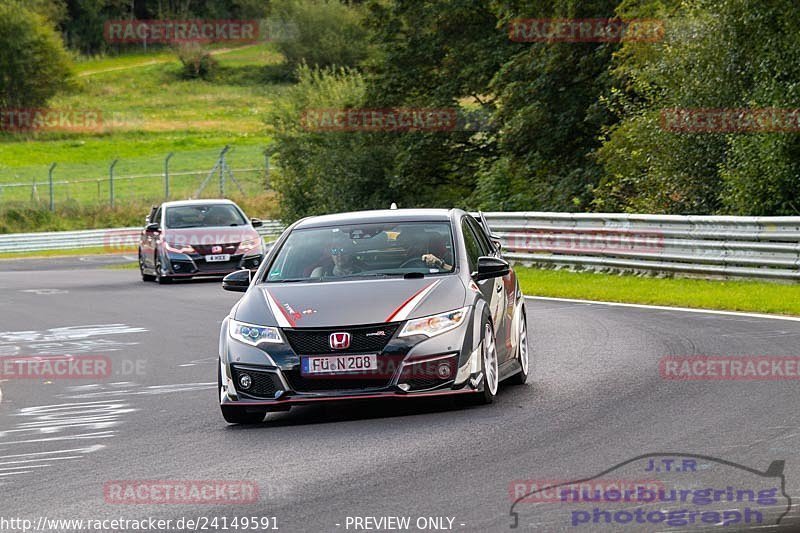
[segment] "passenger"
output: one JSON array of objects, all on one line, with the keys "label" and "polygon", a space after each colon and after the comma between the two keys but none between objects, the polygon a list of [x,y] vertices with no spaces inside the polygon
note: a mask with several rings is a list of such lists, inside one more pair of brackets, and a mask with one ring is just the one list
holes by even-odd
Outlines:
[{"label": "passenger", "polygon": [[325,266],[319,266],[314,269],[311,274],[310,278],[335,277],[339,277],[352,275],[363,271],[356,262],[354,247],[350,242],[344,242],[336,244],[330,248],[330,256],[332,263]]}]

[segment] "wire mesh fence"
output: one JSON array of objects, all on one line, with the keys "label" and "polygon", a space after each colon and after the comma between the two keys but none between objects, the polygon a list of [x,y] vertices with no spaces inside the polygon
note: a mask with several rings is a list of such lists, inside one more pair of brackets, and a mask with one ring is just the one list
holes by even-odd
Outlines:
[{"label": "wire mesh fence", "polygon": [[152,201],[234,196],[238,194],[256,194],[270,190],[270,162],[260,148],[255,146],[239,148],[227,146],[215,149],[187,152],[176,152],[147,157],[119,158],[100,164],[54,162],[48,165],[41,165],[0,169],[0,205],[37,205],[45,209],[69,202],[98,205],[103,204],[112,206],[134,200]]}]

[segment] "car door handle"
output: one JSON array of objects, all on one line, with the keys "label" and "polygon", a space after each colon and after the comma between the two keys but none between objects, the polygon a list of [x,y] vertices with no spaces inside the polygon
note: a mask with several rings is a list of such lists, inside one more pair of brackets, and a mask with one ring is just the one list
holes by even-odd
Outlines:
[{"label": "car door handle", "polygon": [[496,292],[501,292],[503,288],[503,284],[501,283],[500,283],[496,285]]}]

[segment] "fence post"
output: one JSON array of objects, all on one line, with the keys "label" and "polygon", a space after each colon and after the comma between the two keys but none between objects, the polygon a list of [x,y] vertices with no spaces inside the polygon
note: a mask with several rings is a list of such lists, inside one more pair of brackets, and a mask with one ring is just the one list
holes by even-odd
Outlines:
[{"label": "fence post", "polygon": [[53,162],[49,168],[48,174],[49,188],[49,209],[51,212],[54,211],[54,194],[53,175],[54,169],[58,163]]},{"label": "fence post", "polygon": [[115,207],[114,178],[114,169],[119,159],[115,159],[112,163],[109,169],[109,174],[110,196],[110,205],[112,209]]},{"label": "fence post", "polygon": [[219,165],[219,185],[220,197],[223,198],[225,197],[225,189],[224,184],[225,180],[224,173],[226,166],[225,158],[225,154],[229,151],[231,145],[226,145],[223,149],[220,154]]},{"label": "fence post", "polygon": [[164,169],[165,191],[165,200],[168,200],[170,195],[169,172],[169,160],[173,157],[174,153],[171,152],[166,156],[164,164]]}]

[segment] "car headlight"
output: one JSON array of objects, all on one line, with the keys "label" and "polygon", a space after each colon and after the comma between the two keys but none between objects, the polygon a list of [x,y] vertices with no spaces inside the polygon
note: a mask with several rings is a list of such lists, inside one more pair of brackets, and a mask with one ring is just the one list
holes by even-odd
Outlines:
[{"label": "car headlight", "polygon": [[469,307],[465,307],[460,309],[454,310],[439,314],[410,320],[406,323],[399,335],[400,337],[416,335],[423,335],[430,337],[449,331],[459,326],[465,319]]},{"label": "car headlight", "polygon": [[237,253],[247,254],[254,251],[260,252],[262,241],[260,237],[256,239],[246,240],[240,243]]},{"label": "car headlight", "polygon": [[283,342],[279,329],[275,327],[270,327],[254,325],[229,319],[229,335],[234,339],[244,343],[256,346],[262,343],[279,343]]},{"label": "car headlight", "polygon": [[167,251],[175,253],[188,254],[194,253],[195,251],[193,247],[189,245],[185,244],[180,244],[165,242],[164,244]]}]

